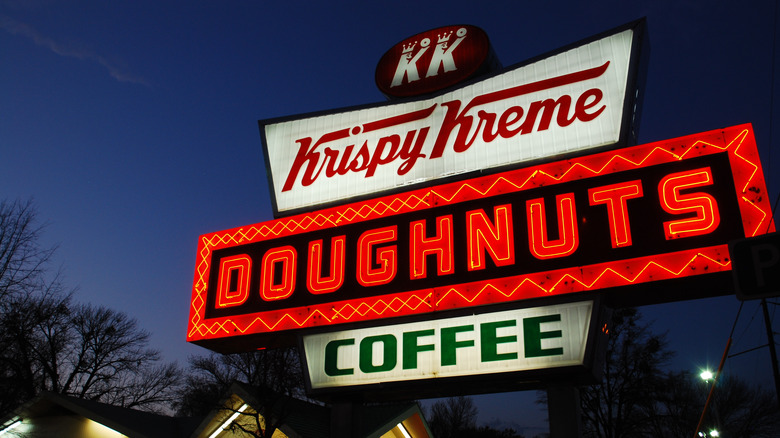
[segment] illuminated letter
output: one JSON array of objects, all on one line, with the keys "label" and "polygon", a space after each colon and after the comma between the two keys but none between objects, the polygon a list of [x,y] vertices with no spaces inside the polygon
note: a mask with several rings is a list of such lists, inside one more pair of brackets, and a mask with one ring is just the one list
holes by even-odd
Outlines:
[{"label": "illuminated letter", "polygon": [[[581,121],[586,122],[593,120],[601,114],[605,109],[607,105],[603,105],[591,113],[586,112],[600,103],[604,93],[599,88],[595,88],[586,91],[579,97],[575,105],[575,117]],[[592,101],[588,99],[593,98]]]},{"label": "illuminated letter", "polygon": [[389,283],[395,277],[397,270],[397,254],[396,245],[394,245],[378,248],[376,252],[376,259],[379,267],[373,267],[372,256],[374,246],[382,243],[395,241],[397,237],[397,226],[391,226],[378,229],[370,230],[363,233],[359,238],[358,242],[357,279],[360,284],[364,286],[374,286]]},{"label": "illuminated letter", "polygon": [[391,83],[391,87],[400,86],[403,82],[404,77],[406,77],[409,83],[416,81],[420,79],[416,63],[427,50],[430,43],[430,40],[426,38],[421,43],[422,50],[419,50],[413,57],[412,54],[416,42],[408,46],[404,45],[402,54],[399,60],[393,79]]},{"label": "illuminated letter", "polygon": [[715,230],[719,226],[720,218],[716,200],[710,195],[702,192],[681,194],[682,190],[713,184],[713,178],[710,167],[700,169],[690,170],[671,174],[662,179],[658,186],[659,195],[663,209],[668,213],[677,215],[688,213],[695,213],[693,217],[663,222],[667,240],[706,234]]},{"label": "illuminated letter", "polygon": [[474,210],[467,213],[468,270],[476,270],[485,269],[484,251],[488,252],[496,266],[512,265],[515,260],[512,222],[511,205],[507,204],[494,207],[495,225],[488,219],[484,210]]},{"label": "illuminated letter", "polygon": [[217,307],[229,307],[241,305],[246,301],[249,295],[249,284],[252,260],[246,253],[234,256],[222,258],[220,262],[219,279],[216,300]]},{"label": "illuminated letter", "polygon": [[517,335],[497,336],[497,329],[507,327],[515,327],[517,324],[516,320],[503,320],[505,321],[490,322],[480,324],[481,354],[481,358],[482,362],[496,361],[517,359],[519,355],[515,352],[498,353],[498,344],[506,343],[513,344],[517,342]]},{"label": "illuminated letter", "polygon": [[426,221],[423,220],[410,223],[410,279],[426,278],[427,274],[426,255],[435,253],[437,260],[438,275],[440,276],[454,273],[453,252],[453,234],[452,215],[446,216],[437,217],[436,222],[436,236],[430,238],[426,238]]},{"label": "illuminated letter", "polygon": [[[295,287],[296,251],[292,246],[287,245],[279,248],[273,248],[267,251],[263,257],[262,262],[262,270],[260,290],[260,294],[263,300],[270,301],[285,299],[291,295]],[[277,283],[275,276],[275,271],[276,263],[282,263],[281,278]]]},{"label": "illuminated letter", "polygon": [[443,71],[446,72],[457,70],[454,59],[453,54],[452,54],[455,49],[466,36],[467,30],[464,28],[460,28],[456,34],[458,37],[453,43],[449,41],[450,35],[443,36],[439,35],[437,46],[434,49],[433,56],[430,62],[426,77],[437,76],[440,68],[443,67]]},{"label": "illuminated letter", "polygon": [[403,345],[402,352],[403,350],[403,369],[416,369],[418,365],[418,353],[424,351],[435,351],[435,344],[418,344],[418,339],[421,337],[429,337],[434,336],[434,330],[432,329],[423,330],[403,333],[402,341]]},{"label": "illuminated letter", "polygon": [[562,355],[564,352],[562,347],[548,348],[543,348],[542,340],[545,339],[563,338],[561,330],[542,331],[541,324],[546,323],[553,323],[561,321],[561,314],[555,314],[537,317],[524,318],[523,323],[525,354],[526,358],[558,355]]},{"label": "illuminated letter", "polygon": [[474,339],[470,339],[458,341],[456,338],[458,333],[465,332],[469,332],[474,330],[474,325],[463,325],[465,326],[447,327],[441,329],[441,343],[442,347],[441,356],[441,365],[444,366],[456,365],[457,359],[457,348],[472,347],[476,344],[475,343]]},{"label": "illuminated letter", "polygon": [[559,238],[555,240],[548,240],[546,214],[542,198],[527,201],[528,233],[531,252],[537,259],[544,259],[568,256],[576,251],[579,241],[575,206],[573,193],[556,196]]},{"label": "illuminated letter", "polygon": [[590,205],[606,204],[608,212],[612,248],[628,246],[632,246],[632,241],[629,218],[627,208],[627,199],[638,198],[643,196],[641,180],[636,180],[628,182],[615,184],[589,189],[589,193]]},{"label": "illuminated letter", "polygon": [[354,374],[354,369],[350,368],[343,368],[345,369],[338,368],[338,349],[343,346],[354,345],[356,339],[343,339],[341,340],[335,340],[331,341],[326,345],[325,349],[324,368],[325,374],[331,377],[337,376]]},{"label": "illuminated letter", "polygon": [[307,265],[307,287],[310,292],[314,294],[323,294],[333,292],[337,290],[342,286],[344,281],[345,251],[345,236],[339,236],[331,238],[330,266],[330,276],[326,277],[322,277],[322,240],[313,241],[309,243],[309,255]]},{"label": "illuminated letter", "polygon": [[[360,342],[359,351],[359,364],[360,370],[364,373],[373,373],[393,370],[397,363],[397,341],[395,337],[389,333],[385,335],[381,335],[366,337]],[[377,343],[382,343],[383,347],[382,362],[375,365],[373,361],[373,346]]]},{"label": "illuminated letter", "polygon": [[571,96],[564,94],[556,100],[552,99],[546,99],[542,101],[535,101],[530,104],[525,119],[520,128],[521,134],[528,134],[533,132],[538,117],[541,110],[541,115],[537,131],[543,131],[549,129],[554,114],[557,108],[557,117],[556,121],[559,126],[564,127],[568,126],[576,120],[576,113],[569,118],[569,112],[571,105]]}]

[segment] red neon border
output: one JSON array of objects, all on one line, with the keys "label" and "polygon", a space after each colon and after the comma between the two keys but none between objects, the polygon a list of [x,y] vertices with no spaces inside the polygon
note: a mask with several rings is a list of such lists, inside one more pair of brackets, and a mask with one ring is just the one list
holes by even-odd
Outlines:
[{"label": "red neon border", "polygon": [[276,333],[285,330],[370,320],[585,291],[731,270],[727,241],[720,245],[677,252],[469,283],[302,307],[209,319],[205,319],[205,306],[211,253],[215,250],[414,211],[571,181],[718,153],[727,152],[737,192],[745,236],[753,236],[776,230],[770,215],[771,209],[751,124],[745,124],[719,130],[545,164],[369,200],[238,228],[202,235],[199,242],[187,337],[188,341],[215,339],[242,334]]}]

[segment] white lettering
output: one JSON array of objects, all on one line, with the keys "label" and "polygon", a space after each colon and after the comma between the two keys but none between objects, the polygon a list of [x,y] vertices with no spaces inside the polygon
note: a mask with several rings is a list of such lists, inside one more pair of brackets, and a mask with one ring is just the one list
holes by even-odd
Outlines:
[{"label": "white lettering", "polygon": [[467,31],[465,28],[460,28],[457,33],[458,37],[449,48],[447,46],[452,32],[446,33],[438,36],[438,43],[434,49],[433,56],[429,65],[426,76],[427,77],[437,76],[441,67],[443,67],[444,74],[457,69],[453,56],[453,52],[464,39],[465,39]]},{"label": "white lettering", "polygon": [[[292,190],[298,180],[303,188],[312,184],[324,173],[327,178],[352,172],[363,173],[365,178],[373,177],[379,166],[389,165],[400,159],[396,172],[399,176],[409,172],[419,160],[427,156],[422,151],[428,133],[434,126],[407,131],[402,139],[400,132],[379,138],[375,144],[369,144],[367,140],[361,142],[349,137],[423,120],[441,120],[428,160],[441,157],[449,145],[455,153],[466,152],[478,138],[487,145],[499,137],[507,139],[520,135],[547,130],[553,123],[562,128],[576,122],[590,122],[602,114],[606,107],[602,102],[603,92],[597,88],[588,89],[574,96],[563,94],[558,99],[547,99],[530,102],[526,107],[510,106],[500,113],[474,109],[487,103],[503,101],[540,91],[589,80],[601,76],[609,66],[608,61],[601,66],[503,90],[486,95],[477,96],[464,103],[457,99],[420,110],[367,123],[361,126],[329,132],[316,139],[307,137],[296,140],[299,148],[282,188],[282,192]],[[434,114],[437,108],[444,108],[444,114]],[[349,157],[357,149],[357,155]],[[343,140],[351,141],[344,145]]]},{"label": "white lettering", "polygon": [[408,82],[413,82],[419,80],[420,78],[417,67],[417,63],[422,55],[427,51],[430,44],[430,39],[426,38],[421,41],[421,48],[413,57],[412,55],[416,42],[412,43],[408,46],[404,45],[402,55],[399,60],[391,85],[393,87],[401,85],[405,76],[408,80]]}]

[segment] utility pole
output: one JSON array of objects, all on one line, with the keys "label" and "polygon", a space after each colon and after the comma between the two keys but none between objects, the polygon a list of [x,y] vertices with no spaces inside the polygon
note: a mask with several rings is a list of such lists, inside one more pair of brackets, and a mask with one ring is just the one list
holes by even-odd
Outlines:
[{"label": "utility pole", "polygon": [[778,370],[778,363],[775,343],[774,340],[773,331],[768,311],[766,299],[762,298],[761,302],[765,323],[772,366],[777,399],[779,410],[780,408],[780,374]]}]

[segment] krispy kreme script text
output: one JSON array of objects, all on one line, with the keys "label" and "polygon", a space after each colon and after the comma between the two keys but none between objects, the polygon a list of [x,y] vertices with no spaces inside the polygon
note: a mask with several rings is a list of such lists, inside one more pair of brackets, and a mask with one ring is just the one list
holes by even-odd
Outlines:
[{"label": "krispy kreme script text", "polygon": [[[607,105],[601,101],[605,93],[599,88],[589,88],[575,95],[563,94],[556,98],[533,101],[525,106],[508,106],[503,112],[493,113],[481,108],[485,105],[537,92],[588,81],[602,76],[610,65],[608,61],[599,66],[476,96],[466,102],[457,99],[439,104],[435,103],[424,109],[326,133],[317,138],[305,137],[296,140],[298,149],[282,188],[282,193],[293,189],[297,183],[304,187],[309,186],[322,177],[329,178],[339,175],[364,172],[364,178],[371,178],[380,166],[394,165],[397,175],[405,175],[422,159],[441,158],[449,144],[455,153],[465,152],[478,140],[487,144],[499,137],[507,139],[549,129],[552,123],[565,128],[576,121],[589,122],[602,115]],[[418,121],[414,129],[381,137],[372,145],[367,139],[360,143],[360,134],[402,125]],[[429,154],[424,153],[424,148],[434,120],[442,120]],[[443,111],[443,117],[435,117],[436,110]],[[431,120],[428,126],[418,123],[426,120]]]}]

